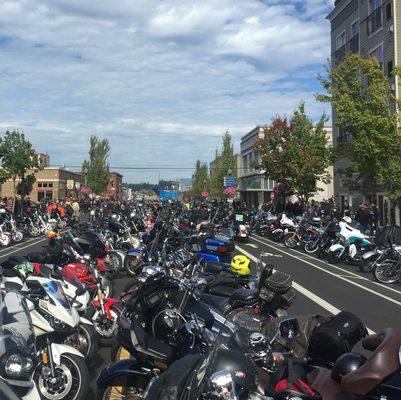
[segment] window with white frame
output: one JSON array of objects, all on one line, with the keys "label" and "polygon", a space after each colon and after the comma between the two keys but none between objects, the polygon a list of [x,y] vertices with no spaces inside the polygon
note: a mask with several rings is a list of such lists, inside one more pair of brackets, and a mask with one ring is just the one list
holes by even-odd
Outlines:
[{"label": "window with white frame", "polygon": [[337,50],[345,46],[346,42],[346,33],[344,30],[341,34],[336,37],[336,48]]},{"label": "window with white frame", "polygon": [[351,26],[351,36],[352,38],[358,35],[359,35],[359,22],[358,20],[354,22],[353,22]]}]

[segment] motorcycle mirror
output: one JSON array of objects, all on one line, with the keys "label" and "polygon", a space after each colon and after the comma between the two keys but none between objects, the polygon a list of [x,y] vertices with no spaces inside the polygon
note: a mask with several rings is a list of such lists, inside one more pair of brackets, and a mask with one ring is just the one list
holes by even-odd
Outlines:
[{"label": "motorcycle mirror", "polygon": [[299,324],[297,319],[295,318],[290,318],[284,320],[280,322],[279,326],[280,336],[287,339],[293,339],[299,336]]}]

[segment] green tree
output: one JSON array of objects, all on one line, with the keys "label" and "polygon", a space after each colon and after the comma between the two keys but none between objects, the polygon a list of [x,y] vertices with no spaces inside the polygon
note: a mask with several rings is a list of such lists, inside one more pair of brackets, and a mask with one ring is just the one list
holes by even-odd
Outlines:
[{"label": "green tree", "polygon": [[201,194],[202,192],[207,190],[209,185],[208,171],[208,167],[206,163],[204,163],[197,159],[195,167],[195,171],[192,178],[192,196],[195,198],[201,198]]},{"label": "green tree", "polygon": [[[339,144],[340,155],[349,159],[349,166],[345,169],[336,171],[346,185],[363,193],[375,195],[379,192],[387,192],[391,200],[401,200],[401,152],[399,122],[397,110],[400,104],[391,88],[390,81],[375,58],[365,58],[359,55],[350,55],[338,66],[330,70],[326,79],[319,78],[326,93],[317,95],[317,99],[322,102],[330,102],[337,116],[337,125],[346,133],[349,140]],[[393,75],[400,75],[400,70],[395,68]]]},{"label": "green tree", "polygon": [[305,113],[305,105],[301,103],[288,122],[286,118],[277,117],[270,127],[265,128],[264,138],[260,140],[257,145],[261,160],[261,167],[266,171],[266,175],[277,183],[284,184],[288,187],[289,191],[297,195],[300,200],[306,202],[317,190],[316,184],[318,180],[329,184],[331,177],[327,169],[334,162],[334,150],[329,147],[324,125],[327,120],[326,115],[322,115],[318,123],[314,125],[312,121]]},{"label": "green tree", "polygon": [[[18,188],[19,193],[23,196],[29,194],[35,181],[34,172],[39,169],[39,163],[37,155],[31,143],[26,139],[24,134],[17,131],[6,131],[4,137],[0,138],[0,158],[1,162],[0,175],[0,182],[4,182],[10,179],[13,181],[14,193],[14,198],[16,193],[16,182],[19,181]],[[27,174],[30,169],[32,172]]]},{"label": "green tree", "polygon": [[213,196],[217,198],[223,198],[224,194],[224,177],[231,175],[232,176],[236,176],[237,167],[236,164],[236,159],[233,148],[232,138],[228,130],[223,136],[222,148],[220,154],[216,149],[215,158],[215,169],[212,175],[211,182],[211,191]]},{"label": "green tree", "polygon": [[87,184],[91,189],[93,193],[100,195],[104,193],[107,189],[109,178],[109,171],[108,158],[110,151],[110,146],[107,139],[100,139],[93,135],[90,139],[89,160],[85,160],[82,166],[82,170],[87,179]]}]

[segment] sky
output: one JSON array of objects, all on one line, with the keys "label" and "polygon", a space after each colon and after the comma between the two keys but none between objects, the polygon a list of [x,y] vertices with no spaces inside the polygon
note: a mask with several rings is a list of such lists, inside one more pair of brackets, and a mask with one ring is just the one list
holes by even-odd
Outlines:
[{"label": "sky", "polygon": [[[111,144],[110,167],[122,173],[126,183],[190,177],[196,160],[211,161],[225,131],[230,130],[237,151],[241,136],[257,125],[269,123],[275,115],[289,115],[301,100],[306,102],[306,110],[315,121],[324,112],[330,113],[329,105],[315,102],[314,94],[321,90],[316,75],[323,72],[330,54],[330,26],[325,17],[332,8],[333,0],[41,0],[0,0],[0,133],[13,129],[23,131],[39,152],[48,152],[54,165],[79,166],[87,156],[90,135],[107,138]],[[118,169],[118,167],[152,167],[152,170]],[[166,167],[178,167],[182,169],[173,170]]]}]

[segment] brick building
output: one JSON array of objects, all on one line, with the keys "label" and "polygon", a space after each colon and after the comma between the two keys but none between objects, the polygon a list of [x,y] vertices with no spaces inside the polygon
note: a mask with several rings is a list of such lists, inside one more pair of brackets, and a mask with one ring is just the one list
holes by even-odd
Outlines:
[{"label": "brick building", "polygon": [[[69,196],[78,196],[78,189],[77,187],[83,184],[83,175],[79,173],[71,171],[61,167],[44,167],[43,170],[37,171],[35,174],[36,182],[34,183],[32,191],[29,196],[32,201],[39,201],[45,198],[54,199],[64,199]],[[13,197],[13,182],[10,180],[1,185],[1,197]],[[67,189],[67,181],[71,180],[74,184],[74,188],[71,190]],[[28,170],[28,174],[32,172]]]}]

